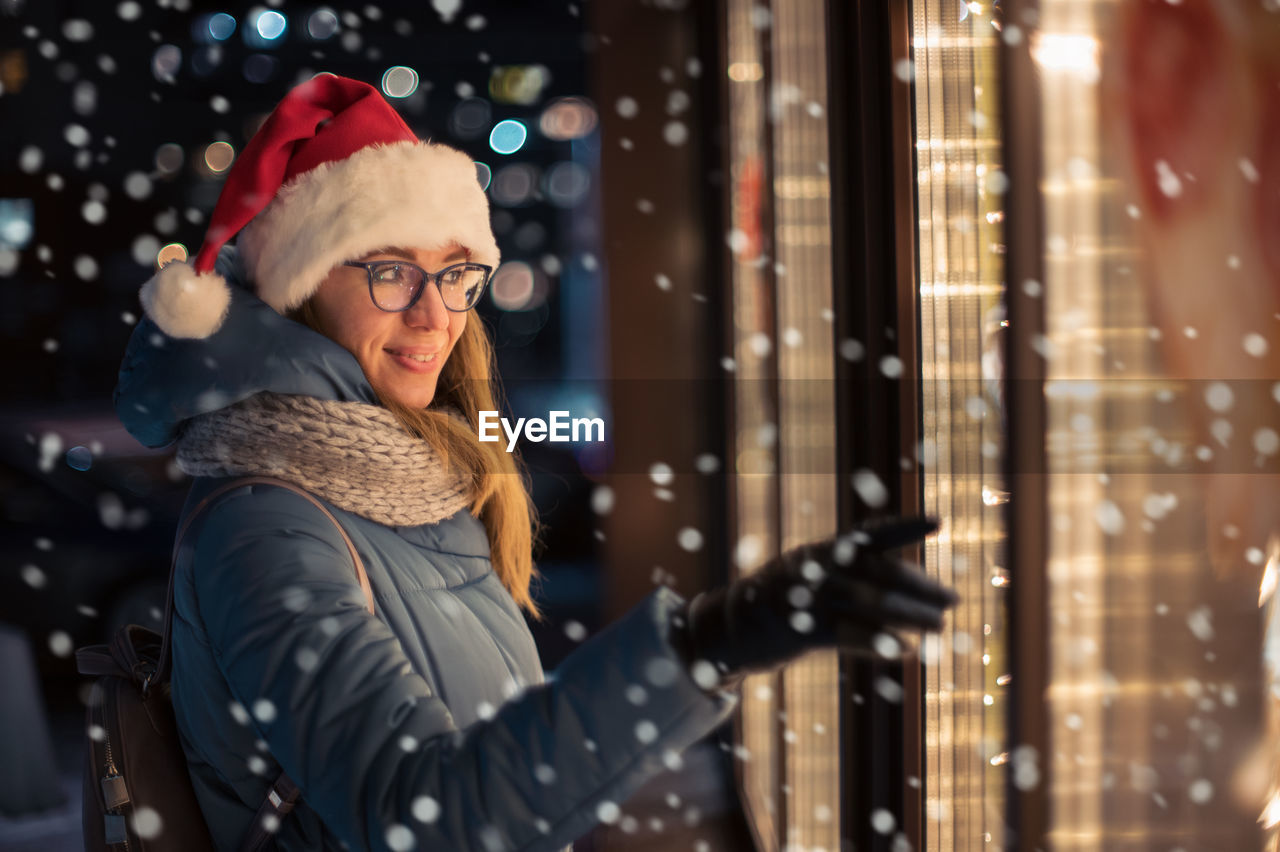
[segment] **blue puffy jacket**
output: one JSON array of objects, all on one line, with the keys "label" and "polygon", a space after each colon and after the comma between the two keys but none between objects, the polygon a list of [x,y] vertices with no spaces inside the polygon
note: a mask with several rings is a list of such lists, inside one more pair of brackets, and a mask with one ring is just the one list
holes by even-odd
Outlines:
[{"label": "blue puffy jacket", "polygon": [[[545,680],[534,641],[520,612],[492,569],[485,529],[466,509],[435,525],[389,527],[327,505],[351,536],[374,589],[376,616],[369,613],[349,554],[335,527],[306,499],[279,487],[256,485],[233,490],[205,510],[187,532],[176,565],[172,692],[176,718],[197,795],[219,850],[236,850],[275,777],[284,770],[301,788],[300,804],[283,821],[276,836],[279,850],[356,849],[478,852],[559,850],[603,819],[616,818],[617,807],[677,754],[724,722],[739,701],[735,694],[705,691],[696,685],[665,637],[679,596],[662,586],[616,622],[583,644]],[[376,399],[356,360],[335,342],[277,314],[246,289],[233,247],[219,256],[218,271],[234,284],[231,311],[221,330],[204,340],[173,340],[144,318],[130,341],[116,391],[116,411],[131,433],[149,447],[175,440],[185,420],[265,391],[371,403]],[[196,479],[184,515],[222,480]]]}]

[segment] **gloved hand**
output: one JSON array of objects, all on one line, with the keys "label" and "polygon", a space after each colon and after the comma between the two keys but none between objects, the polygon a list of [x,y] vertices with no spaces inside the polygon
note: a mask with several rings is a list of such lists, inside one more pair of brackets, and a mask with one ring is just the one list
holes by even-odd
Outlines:
[{"label": "gloved hand", "polygon": [[871,654],[876,634],[892,634],[895,628],[939,630],[945,610],[956,604],[958,596],[923,573],[917,566],[885,554],[918,541],[938,529],[936,520],[891,518],[864,523],[850,532],[789,550],[746,577],[696,596],[672,617],[671,641],[701,687],[727,687],[749,673],[772,669],[812,649],[833,648]]}]

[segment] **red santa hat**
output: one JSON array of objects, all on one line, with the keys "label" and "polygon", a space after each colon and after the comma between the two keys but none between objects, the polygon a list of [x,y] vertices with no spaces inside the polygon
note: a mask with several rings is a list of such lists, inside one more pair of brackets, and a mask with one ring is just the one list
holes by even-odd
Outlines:
[{"label": "red santa hat", "polygon": [[142,287],[140,296],[146,314],[168,335],[179,338],[204,338],[216,332],[224,320],[231,298],[226,280],[212,270],[219,250],[235,236],[243,265],[260,298],[281,314],[298,306],[313,294],[333,267],[383,247],[404,246],[432,250],[456,242],[465,248],[473,261],[497,268],[500,256],[490,224],[488,202],[471,158],[457,149],[420,140],[373,86],[326,72],[294,88],[280,102],[238,158],[227,177],[201,247],[192,263],[171,262]]}]

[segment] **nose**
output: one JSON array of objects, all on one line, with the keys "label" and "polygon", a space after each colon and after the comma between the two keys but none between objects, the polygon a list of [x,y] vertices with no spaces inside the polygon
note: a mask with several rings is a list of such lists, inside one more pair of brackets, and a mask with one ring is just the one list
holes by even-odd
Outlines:
[{"label": "nose", "polygon": [[445,330],[449,327],[450,313],[444,304],[439,289],[434,282],[429,280],[425,283],[423,291],[417,302],[408,310],[403,313],[404,321],[409,325],[416,328],[436,329]]}]

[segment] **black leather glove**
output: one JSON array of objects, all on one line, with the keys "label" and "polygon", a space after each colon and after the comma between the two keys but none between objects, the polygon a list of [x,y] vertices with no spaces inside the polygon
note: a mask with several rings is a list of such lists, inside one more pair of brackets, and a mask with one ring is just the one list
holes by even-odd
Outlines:
[{"label": "black leather glove", "polygon": [[700,685],[707,688],[730,686],[746,674],[772,669],[810,650],[832,648],[865,653],[873,653],[876,634],[892,635],[895,628],[939,630],[944,612],[958,601],[958,595],[929,577],[915,565],[885,554],[918,541],[938,529],[936,520],[891,518],[864,523],[852,531],[787,551],[747,577],[700,594],[673,615],[671,641]]}]

